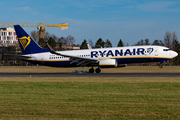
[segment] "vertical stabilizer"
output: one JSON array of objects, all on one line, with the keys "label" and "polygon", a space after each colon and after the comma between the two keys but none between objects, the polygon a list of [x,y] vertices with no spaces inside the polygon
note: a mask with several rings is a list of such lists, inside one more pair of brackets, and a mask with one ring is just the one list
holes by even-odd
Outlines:
[{"label": "vertical stabilizer", "polygon": [[15,30],[17,35],[19,44],[21,48],[22,53],[23,55],[26,54],[32,54],[37,53],[48,52],[48,50],[41,47],[28,35],[20,25],[14,25]]}]

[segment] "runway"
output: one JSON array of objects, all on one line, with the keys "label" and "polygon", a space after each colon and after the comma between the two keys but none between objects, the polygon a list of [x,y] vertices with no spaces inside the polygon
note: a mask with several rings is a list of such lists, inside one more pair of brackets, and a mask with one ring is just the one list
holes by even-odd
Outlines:
[{"label": "runway", "polygon": [[93,73],[22,73],[8,72],[10,73],[6,72],[1,72],[0,75],[0,77],[180,77],[180,73],[102,73],[96,74],[98,73],[91,74]]}]

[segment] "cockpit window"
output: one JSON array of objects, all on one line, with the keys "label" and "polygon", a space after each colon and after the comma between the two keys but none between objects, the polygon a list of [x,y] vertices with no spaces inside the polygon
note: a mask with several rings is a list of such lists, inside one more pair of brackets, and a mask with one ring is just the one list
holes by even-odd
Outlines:
[{"label": "cockpit window", "polygon": [[170,49],[163,49],[163,51],[170,51]]}]

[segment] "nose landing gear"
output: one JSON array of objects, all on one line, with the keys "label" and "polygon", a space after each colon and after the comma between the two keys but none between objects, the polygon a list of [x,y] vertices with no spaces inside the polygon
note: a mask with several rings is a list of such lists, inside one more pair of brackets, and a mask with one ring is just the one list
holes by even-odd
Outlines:
[{"label": "nose landing gear", "polygon": [[163,67],[161,63],[159,66],[159,68],[162,68]]}]

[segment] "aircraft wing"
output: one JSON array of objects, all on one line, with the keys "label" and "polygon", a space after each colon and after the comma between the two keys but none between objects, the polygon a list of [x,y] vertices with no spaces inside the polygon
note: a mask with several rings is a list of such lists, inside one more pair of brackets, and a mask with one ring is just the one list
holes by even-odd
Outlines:
[{"label": "aircraft wing", "polygon": [[53,50],[53,49],[46,41],[46,44],[49,50],[52,54],[60,55],[65,57],[69,57],[71,62],[70,64],[75,63],[75,62],[78,63],[77,66],[84,65],[85,66],[94,64],[98,63],[99,59],[93,58],[82,57],[71,55],[59,53]]}]

